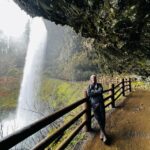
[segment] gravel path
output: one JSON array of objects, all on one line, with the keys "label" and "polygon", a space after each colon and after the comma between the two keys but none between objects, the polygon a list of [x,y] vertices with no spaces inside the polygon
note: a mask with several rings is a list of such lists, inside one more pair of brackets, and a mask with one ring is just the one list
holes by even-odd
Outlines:
[{"label": "gravel path", "polygon": [[92,137],[84,144],[83,149],[86,150],[150,150],[150,93],[149,91],[145,91],[137,90],[139,91],[132,92],[118,108],[108,117],[107,121],[106,130],[111,140],[111,144],[109,146],[103,144],[99,137],[99,132],[96,132],[93,137]]}]

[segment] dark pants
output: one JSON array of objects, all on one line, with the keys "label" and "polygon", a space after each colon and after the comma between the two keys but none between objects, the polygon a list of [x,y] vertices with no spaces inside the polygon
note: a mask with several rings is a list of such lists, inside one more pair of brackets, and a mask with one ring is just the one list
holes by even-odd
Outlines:
[{"label": "dark pants", "polygon": [[104,104],[100,104],[95,108],[93,108],[94,115],[96,119],[97,120],[101,130],[105,131],[105,109]]}]

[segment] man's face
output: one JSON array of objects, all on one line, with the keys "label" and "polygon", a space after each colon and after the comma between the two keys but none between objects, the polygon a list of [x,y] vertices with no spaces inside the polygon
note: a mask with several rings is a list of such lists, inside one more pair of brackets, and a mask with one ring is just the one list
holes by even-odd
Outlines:
[{"label": "man's face", "polygon": [[92,76],[91,79],[91,83],[93,84],[97,83],[97,79],[96,76]]}]

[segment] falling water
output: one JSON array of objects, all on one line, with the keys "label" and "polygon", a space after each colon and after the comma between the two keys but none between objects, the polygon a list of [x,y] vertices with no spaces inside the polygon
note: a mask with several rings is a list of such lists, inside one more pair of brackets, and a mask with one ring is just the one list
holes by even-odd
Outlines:
[{"label": "falling water", "polygon": [[18,125],[19,123],[19,128],[24,126],[38,119],[38,112],[39,108],[38,103],[38,91],[40,86],[41,76],[43,66],[44,56],[46,48],[47,42],[47,31],[44,23],[42,19],[37,17],[32,20],[30,30],[30,38],[27,53],[24,70],[22,83],[21,86],[19,98],[18,102],[17,115],[17,119],[16,121]]}]

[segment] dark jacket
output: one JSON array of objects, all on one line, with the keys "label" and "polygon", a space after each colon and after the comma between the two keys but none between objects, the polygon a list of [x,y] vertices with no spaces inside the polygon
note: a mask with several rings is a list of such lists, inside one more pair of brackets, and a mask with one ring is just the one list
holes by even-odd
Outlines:
[{"label": "dark jacket", "polygon": [[103,93],[103,89],[102,84],[98,83],[94,84],[89,85],[88,90],[87,88],[87,93],[89,97],[89,99],[91,103],[92,106],[94,106],[98,104],[104,105],[102,91]]}]

